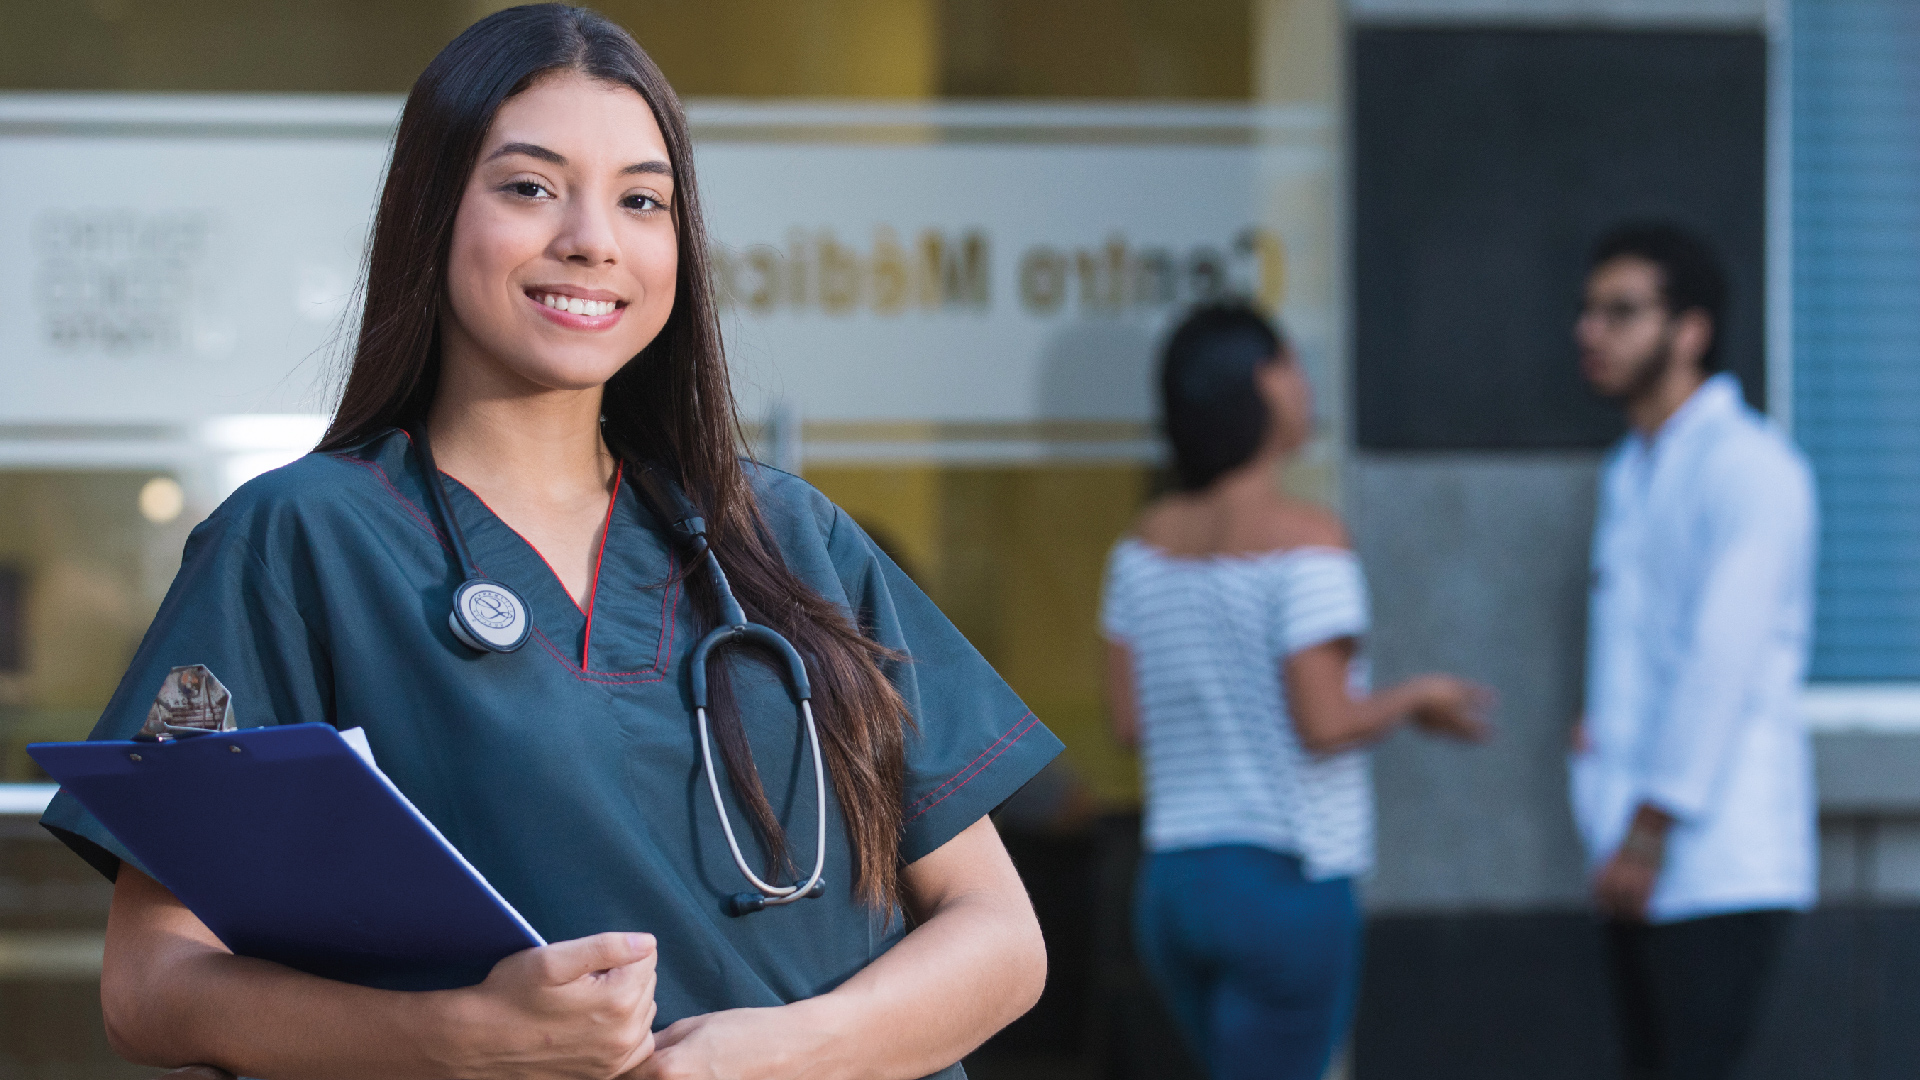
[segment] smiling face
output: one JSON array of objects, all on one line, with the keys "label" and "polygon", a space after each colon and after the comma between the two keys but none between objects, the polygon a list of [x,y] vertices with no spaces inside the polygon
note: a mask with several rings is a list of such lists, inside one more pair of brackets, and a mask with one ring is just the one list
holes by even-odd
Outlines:
[{"label": "smiling face", "polygon": [[442,364],[499,385],[525,390],[583,390],[601,386],[660,332],[674,304],[678,259],[673,180],[667,146],[649,106],[633,89],[564,71],[547,77],[502,104],[487,135],[456,214],[447,267],[447,306],[441,322]]}]

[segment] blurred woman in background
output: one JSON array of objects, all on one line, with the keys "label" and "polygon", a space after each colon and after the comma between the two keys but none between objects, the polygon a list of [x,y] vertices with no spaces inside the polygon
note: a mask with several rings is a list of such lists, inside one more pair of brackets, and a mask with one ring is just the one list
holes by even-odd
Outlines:
[{"label": "blurred woman in background", "polygon": [[1363,574],[1338,517],[1318,506],[1282,495],[1275,484],[1279,467],[1308,442],[1312,430],[1310,390],[1291,350],[1264,317],[1243,306],[1215,306],[1196,311],[1175,331],[1164,351],[1159,390],[1177,490],[1149,506],[1133,534],[1119,541],[1108,560],[1102,608],[1112,723],[1121,742],[1142,747],[1146,781],[1143,863],[1136,895],[1135,932],[1143,960],[1212,1077],[1319,1080],[1349,1023],[1356,988],[1361,925],[1352,882],[1372,864],[1372,804],[1365,747],[1409,721],[1429,733],[1476,742],[1487,737],[1488,690],[1448,675],[1429,673],[1369,695],[1360,644],[1369,624]]}]

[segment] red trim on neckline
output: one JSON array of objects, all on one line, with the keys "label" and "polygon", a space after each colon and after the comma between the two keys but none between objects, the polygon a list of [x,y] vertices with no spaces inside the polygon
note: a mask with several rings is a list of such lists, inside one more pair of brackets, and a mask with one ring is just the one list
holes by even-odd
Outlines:
[{"label": "red trim on neckline", "polygon": [[585,614],[585,626],[583,635],[581,669],[584,674],[590,670],[589,661],[594,608],[597,600],[598,584],[612,518],[619,493],[624,463],[617,459],[615,477],[596,557]]},{"label": "red trim on neckline", "polygon": [[[490,505],[479,492],[444,470],[439,470],[443,476],[453,480],[480,502],[492,517],[516,537],[541,560],[556,584],[572,605],[584,616],[585,612],[567,587],[564,581],[541,551],[508,523]],[[479,569],[476,563],[475,570]]]}]

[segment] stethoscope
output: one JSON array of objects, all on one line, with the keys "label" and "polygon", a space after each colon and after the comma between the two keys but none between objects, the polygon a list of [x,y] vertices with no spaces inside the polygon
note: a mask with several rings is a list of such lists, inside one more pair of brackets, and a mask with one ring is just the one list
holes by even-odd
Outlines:
[{"label": "stethoscope", "polygon": [[[708,540],[704,518],[672,478],[659,467],[648,462],[634,472],[636,488],[666,528],[668,536],[692,558],[703,561],[719,597],[721,625],[703,637],[689,658],[691,691],[706,780],[734,862],[757,892],[742,892],[729,897],[729,910],[735,917],[822,894],[827,824],[825,770],[810,702],[810,685],[802,658],[790,642],[772,628],[748,621]],[[816,857],[811,875],[803,883],[785,886],[770,884],[754,872],[743,855],[723,799],[714,764],[708,718],[707,664],[717,651],[728,645],[760,645],[782,658],[810,746],[816,789]],[[524,645],[533,629],[525,602],[512,588],[481,575],[472,559],[457,517],[453,514],[424,429],[410,434],[430,481],[427,485],[434,508],[443,523],[465,581],[455,590],[448,622],[454,637],[477,652],[511,653]]]}]

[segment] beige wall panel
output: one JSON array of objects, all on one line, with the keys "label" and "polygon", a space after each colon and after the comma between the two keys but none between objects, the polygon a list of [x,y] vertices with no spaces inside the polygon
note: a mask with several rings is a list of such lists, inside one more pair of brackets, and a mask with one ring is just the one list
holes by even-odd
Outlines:
[{"label": "beige wall panel", "polygon": [[23,743],[43,739],[84,738],[116,687],[176,568],[189,524],[184,518],[163,527],[148,523],[137,510],[139,492],[149,473],[0,472],[0,563],[21,573],[24,583],[22,666],[16,671],[0,673],[0,782],[39,779],[38,772],[21,750]]}]

